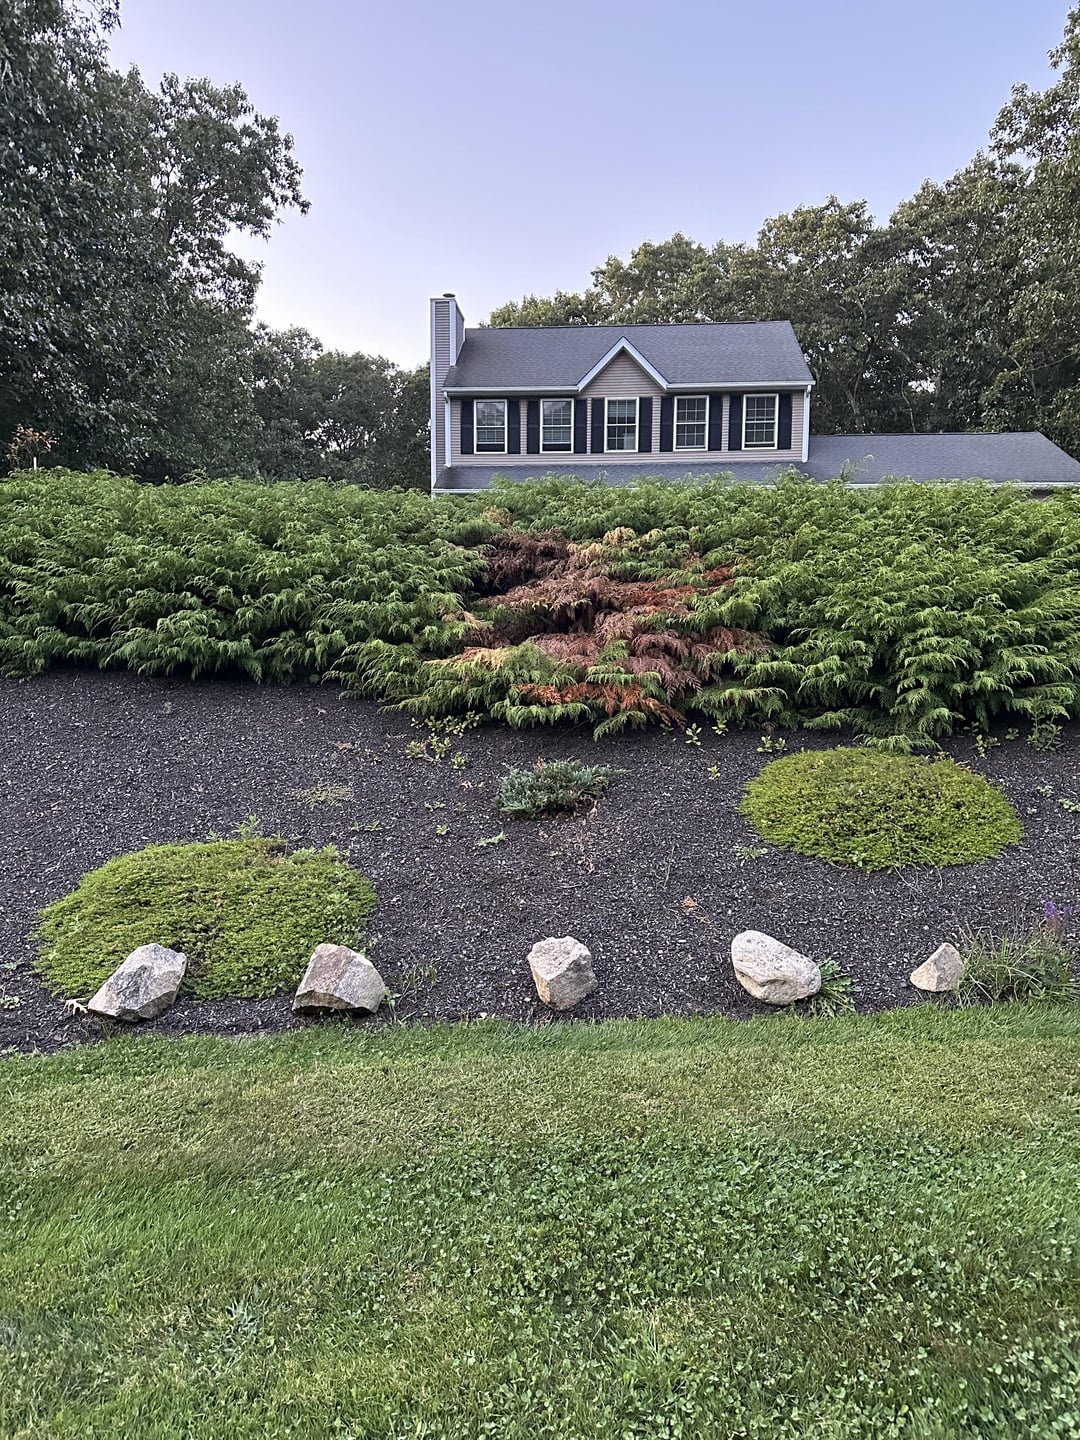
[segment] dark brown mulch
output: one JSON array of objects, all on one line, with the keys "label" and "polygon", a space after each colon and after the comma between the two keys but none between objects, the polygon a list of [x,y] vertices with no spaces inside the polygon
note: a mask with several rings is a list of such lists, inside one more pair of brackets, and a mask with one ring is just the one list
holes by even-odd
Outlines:
[{"label": "dark brown mulch", "polygon": [[[832,956],[858,981],[860,1007],[874,1009],[911,1002],[907,973],[937,945],[966,926],[1030,925],[1048,902],[1077,902],[1080,816],[1060,802],[1080,800],[1080,726],[1070,726],[1055,754],[1037,753],[1021,742],[1004,742],[981,759],[970,736],[947,743],[948,752],[1003,784],[1026,824],[1026,841],[995,861],[952,869],[869,875],[793,856],[763,845],[736,812],[742,785],[766,760],[759,730],[717,737],[705,728],[699,748],[677,734],[652,731],[594,743],[587,730],[513,732],[492,725],[469,731],[458,744],[467,766],[433,765],[406,754],[417,734],[407,717],[315,687],[256,687],[242,682],[142,680],[132,675],[63,670],[28,681],[0,681],[0,813],[4,860],[0,899],[0,1048],[49,1050],[99,1036],[98,1022],[70,1018],[33,973],[31,935],[36,909],[70,890],[87,870],[148,843],[204,838],[257,816],[265,833],[279,832],[305,845],[334,841],[374,883],[381,899],[371,927],[376,961],[406,1014],[426,1019],[495,1015],[525,1021],[547,1016],[535,999],[524,958],[532,943],[546,935],[572,933],[593,949],[600,988],[576,1013],[585,1018],[714,1012],[743,1017],[758,1010],[733,980],[727,949],[736,930],[760,927],[820,959]],[[506,766],[559,756],[606,761],[624,770],[597,809],[581,817],[534,823],[506,822],[493,807],[495,789]],[[180,1002],[147,1029],[166,1034],[270,1032],[297,1024],[286,997],[261,1002]],[[352,787],[353,802],[311,804],[292,793],[332,785]],[[787,748],[835,744],[836,736],[788,735]]]}]

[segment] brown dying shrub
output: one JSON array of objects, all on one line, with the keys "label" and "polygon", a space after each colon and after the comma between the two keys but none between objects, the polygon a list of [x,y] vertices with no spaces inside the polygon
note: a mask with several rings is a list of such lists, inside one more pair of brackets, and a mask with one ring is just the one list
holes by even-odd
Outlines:
[{"label": "brown dying shrub", "polygon": [[[715,625],[695,631],[696,602],[732,585],[733,572],[727,568],[701,569],[700,557],[688,552],[678,576],[658,579],[621,578],[610,573],[610,566],[648,548],[655,536],[639,536],[625,527],[585,546],[572,543],[558,530],[532,534],[506,529],[490,547],[487,566],[478,588],[481,599],[474,607],[476,622],[469,648],[446,663],[471,662],[495,671],[512,648],[527,642],[575,674],[573,683],[523,683],[519,695],[526,703],[555,706],[585,703],[608,716],[623,712],[673,725],[683,723],[672,702],[698,691],[718,675],[726,655],[763,650],[762,637],[744,630]],[[599,664],[610,672],[601,678],[589,673]]]}]

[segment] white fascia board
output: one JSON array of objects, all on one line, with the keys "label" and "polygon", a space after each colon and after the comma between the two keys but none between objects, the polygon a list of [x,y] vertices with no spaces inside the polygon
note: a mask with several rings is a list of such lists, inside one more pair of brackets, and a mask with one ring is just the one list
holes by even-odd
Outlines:
[{"label": "white fascia board", "polygon": [[[809,390],[815,382],[786,380],[725,382],[703,381],[672,384],[664,380],[657,380],[664,390],[673,394],[700,394],[713,391],[738,392]],[[509,385],[495,387],[457,386],[447,387],[443,393],[454,398],[521,396],[531,395],[554,398],[577,395],[589,381],[588,376],[577,385],[554,384],[529,386]],[[600,368],[610,362],[610,357],[602,361]]]},{"label": "white fascia board", "polygon": [[701,394],[705,392],[724,392],[751,393],[785,391],[808,390],[813,382],[785,380],[781,381],[773,380],[729,382],[714,382],[701,380],[693,384],[684,383],[670,384],[666,387],[672,394]]},{"label": "white fascia board", "polygon": [[668,388],[668,380],[623,336],[579,382],[577,388],[580,393],[589,383],[621,353],[627,353],[663,390]]},{"label": "white fascia board", "polygon": [[514,385],[496,387],[477,387],[461,386],[447,387],[444,392],[448,397],[459,398],[487,397],[510,398],[525,395],[533,395],[554,398],[571,398],[578,393],[577,387],[572,385],[519,386]]}]

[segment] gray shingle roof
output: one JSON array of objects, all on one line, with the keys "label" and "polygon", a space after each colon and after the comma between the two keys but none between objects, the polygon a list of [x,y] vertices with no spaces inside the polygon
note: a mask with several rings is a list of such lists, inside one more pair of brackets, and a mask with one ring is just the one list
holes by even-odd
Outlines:
[{"label": "gray shingle roof", "polygon": [[919,480],[979,478],[999,482],[1017,481],[1029,484],[1080,484],[1080,463],[1039,432],[1008,432],[987,434],[944,433],[936,434],[877,434],[850,436],[811,436],[806,472],[816,479],[832,478],[846,466],[852,480],[858,483],[873,483],[890,476]]},{"label": "gray shingle roof", "polygon": [[653,325],[485,328],[467,329],[458,362],[447,371],[444,388],[454,391],[539,388],[572,389],[624,337],[673,386],[806,385],[813,380],[790,321]]},{"label": "gray shingle roof", "polygon": [[[1015,482],[1031,486],[1080,485],[1080,463],[1039,432],[1012,432],[993,434],[811,436],[808,462],[794,467],[815,480],[824,481],[845,473],[853,484],[875,484],[886,478],[909,478],[918,481],[978,478],[1000,483]],[[533,462],[449,467],[440,472],[436,488],[439,493],[486,489],[497,474],[521,481],[549,475],[618,484],[646,478],[699,479],[726,473],[751,482],[767,481],[790,467],[775,461],[733,460],[729,467],[717,463],[693,466],[645,455],[639,463],[631,462],[544,465]]]}]

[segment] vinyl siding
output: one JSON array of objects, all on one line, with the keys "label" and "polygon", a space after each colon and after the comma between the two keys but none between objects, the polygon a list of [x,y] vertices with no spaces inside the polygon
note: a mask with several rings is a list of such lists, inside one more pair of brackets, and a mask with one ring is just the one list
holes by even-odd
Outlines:
[{"label": "vinyl siding", "polygon": [[[696,450],[659,452],[660,402],[663,392],[630,356],[620,354],[588,385],[575,402],[588,406],[589,453],[578,457],[582,463],[613,465],[631,463],[640,466],[645,459],[661,468],[717,463],[718,468],[737,468],[741,461],[773,461],[800,460],[805,396],[802,390],[792,391],[792,446],[785,450],[728,451],[728,403],[723,398],[722,447],[720,451]],[[647,456],[635,451],[591,453],[591,400],[595,397],[625,398],[634,397],[653,397],[652,452]],[[451,401],[452,462],[453,466],[536,464],[549,457],[553,464],[565,465],[573,463],[574,456],[565,452],[536,455],[526,454],[526,399],[522,396],[522,451],[520,456],[490,454],[460,455],[461,400]],[[758,393],[750,390],[741,393]]]},{"label": "vinyl siding", "polygon": [[[442,382],[451,363],[451,302],[444,298],[432,300],[432,352],[431,361],[433,384],[433,396],[430,434],[433,452],[437,459],[437,470],[445,465],[445,400],[442,393]],[[455,440],[455,455],[460,448]],[[458,424],[458,436],[460,436],[460,414]]]}]

